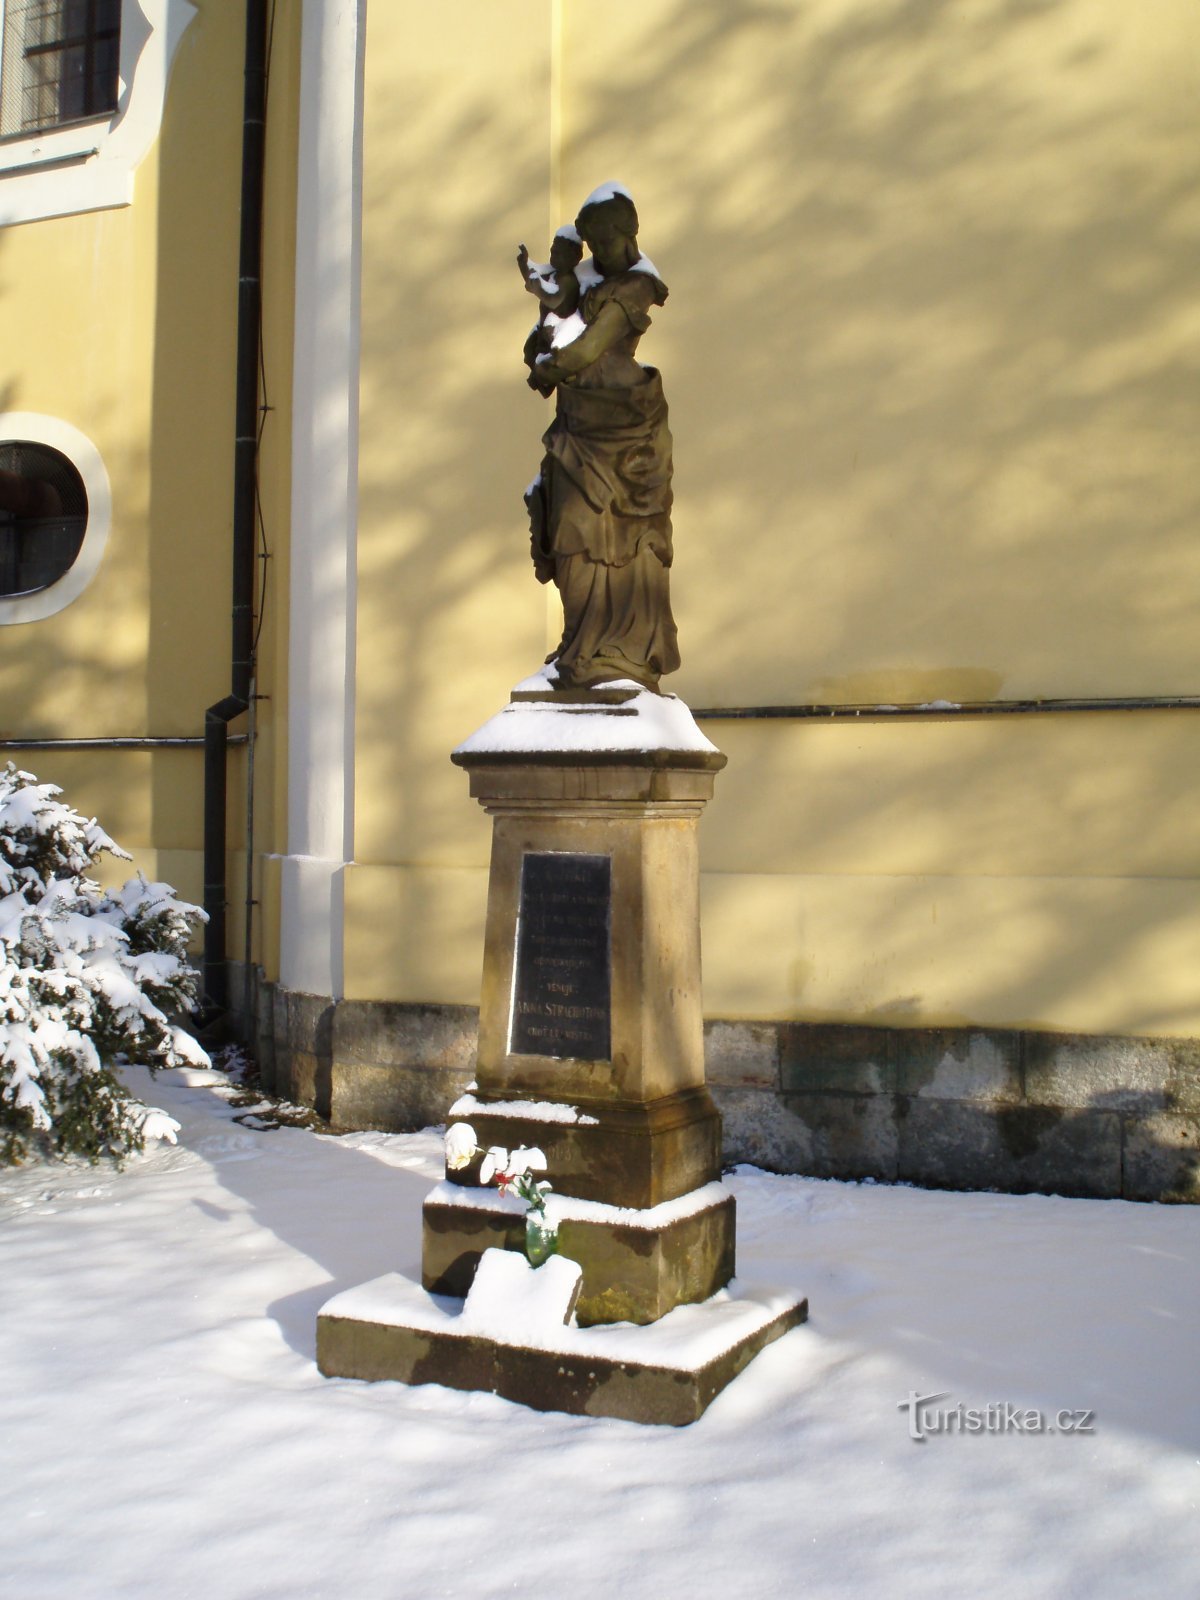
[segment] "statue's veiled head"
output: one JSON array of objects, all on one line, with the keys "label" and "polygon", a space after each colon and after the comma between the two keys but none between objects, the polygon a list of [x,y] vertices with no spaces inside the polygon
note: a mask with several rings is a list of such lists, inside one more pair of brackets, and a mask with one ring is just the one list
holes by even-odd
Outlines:
[{"label": "statue's veiled head", "polygon": [[575,227],[591,251],[598,269],[605,274],[627,270],[640,256],[637,243],[638,215],[632,198],[626,193],[618,191],[600,199],[588,199],[576,218]]}]

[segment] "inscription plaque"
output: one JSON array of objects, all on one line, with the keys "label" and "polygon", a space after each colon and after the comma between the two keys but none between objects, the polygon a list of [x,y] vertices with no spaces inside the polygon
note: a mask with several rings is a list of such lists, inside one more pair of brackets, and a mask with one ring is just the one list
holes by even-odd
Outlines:
[{"label": "inscription plaque", "polygon": [[522,861],[509,1053],[600,1061],[611,1059],[611,857],[555,852],[527,852]]}]

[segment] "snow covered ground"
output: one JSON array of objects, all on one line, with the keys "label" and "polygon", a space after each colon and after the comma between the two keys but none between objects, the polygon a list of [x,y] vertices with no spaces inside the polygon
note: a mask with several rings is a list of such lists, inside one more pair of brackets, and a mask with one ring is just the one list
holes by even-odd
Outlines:
[{"label": "snow covered ground", "polygon": [[[693,1427],[681,1430],[532,1413],[489,1396],[321,1379],[314,1365],[314,1317],[331,1293],[394,1268],[416,1271],[421,1198],[441,1173],[436,1135],[331,1137],[239,1125],[219,1074],[187,1069],[140,1088],[184,1124],[179,1148],[160,1148],[121,1172],[71,1166],[0,1172],[0,1592],[14,1600],[433,1600],[437,1597],[618,1600],[697,1597],[1027,1600],[1200,1594],[1200,1209],[848,1185],[738,1171],[740,1277],[800,1285],[811,1298],[811,1322],[765,1351]],[[902,1403],[911,1391],[944,1395],[931,1409],[998,1406],[1095,1412],[1093,1432],[938,1434],[914,1443]]]}]

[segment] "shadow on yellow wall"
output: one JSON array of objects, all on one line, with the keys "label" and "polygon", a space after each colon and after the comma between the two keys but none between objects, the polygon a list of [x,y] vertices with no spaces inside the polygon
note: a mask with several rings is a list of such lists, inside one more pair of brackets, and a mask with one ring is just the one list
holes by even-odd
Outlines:
[{"label": "shadow on yellow wall", "polygon": [[695,704],[930,698],[939,695],[1187,692],[1194,688],[1189,596],[1200,573],[1194,539],[1200,483],[1183,465],[1197,419],[1194,328],[1197,158],[1183,64],[1197,26],[1183,6],[1167,6],[1151,31],[1113,5],[908,0],[867,8],[823,0],[810,4],[619,6],[568,14],[565,90],[567,194],[581,194],[612,169],[630,182],[644,212],[643,239],[674,291],[652,346],[664,369],[677,439],[679,600],[686,656],[678,688]]},{"label": "shadow on yellow wall", "polygon": [[[703,705],[1194,691],[1197,475],[1185,468],[1196,419],[1192,315],[1197,155],[1185,113],[1191,16],[1168,4],[1149,31],[1115,5],[900,0],[888,6],[670,3],[567,8],[562,85],[564,216],[547,214],[550,65],[544,15],[519,22],[483,7],[453,39],[414,16],[373,12],[368,40],[359,570],[358,859],[423,868],[480,868],[488,836],[445,756],[545,654],[544,606],[528,569],[520,490],[536,468],[548,412],[523,386],[518,350],[532,316],[509,260],[523,237],[535,256],[595,182],[620,177],[638,197],[644,244],[673,291],[642,351],[663,370],[676,438],[676,600],[686,664],[671,688]],[[730,877],[718,965],[788,953],[795,1012],[942,1014],[1007,1012],[1031,1021],[1084,1012],[1117,1029],[1182,1016],[1181,973],[1197,929],[1177,891],[1197,873],[1197,839],[1188,808],[1200,757],[1193,721],[1182,718],[988,726],[945,725],[739,731],[704,835],[706,866]],[[752,877],[839,880],[814,929],[754,925]],[[812,982],[824,946],[860,969],[860,984]],[[945,879],[959,909],[940,930],[920,881]],[[872,902],[892,881],[909,886],[891,918]],[[941,975],[920,994],[904,977],[921,961]],[[1143,1004],[1130,992],[1144,974],[1158,975]]]}]

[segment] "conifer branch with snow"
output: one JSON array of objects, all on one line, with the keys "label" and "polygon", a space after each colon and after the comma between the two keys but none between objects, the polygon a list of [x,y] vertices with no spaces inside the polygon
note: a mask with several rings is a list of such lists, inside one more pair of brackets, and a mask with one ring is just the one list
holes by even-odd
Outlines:
[{"label": "conifer branch with snow", "polygon": [[124,1156],[156,1137],[174,1141],[178,1123],[132,1097],[114,1070],[122,1060],[157,1068],[209,1064],[204,1050],[173,1018],[195,1009],[195,975],[187,960],[187,939],[204,912],[176,898],[171,887],[136,877],[111,894],[88,876],[99,853],[130,859],[93,820],[86,820],[58,798],[61,790],[9,765],[0,774],[0,1160],[15,1161],[31,1153]]}]

